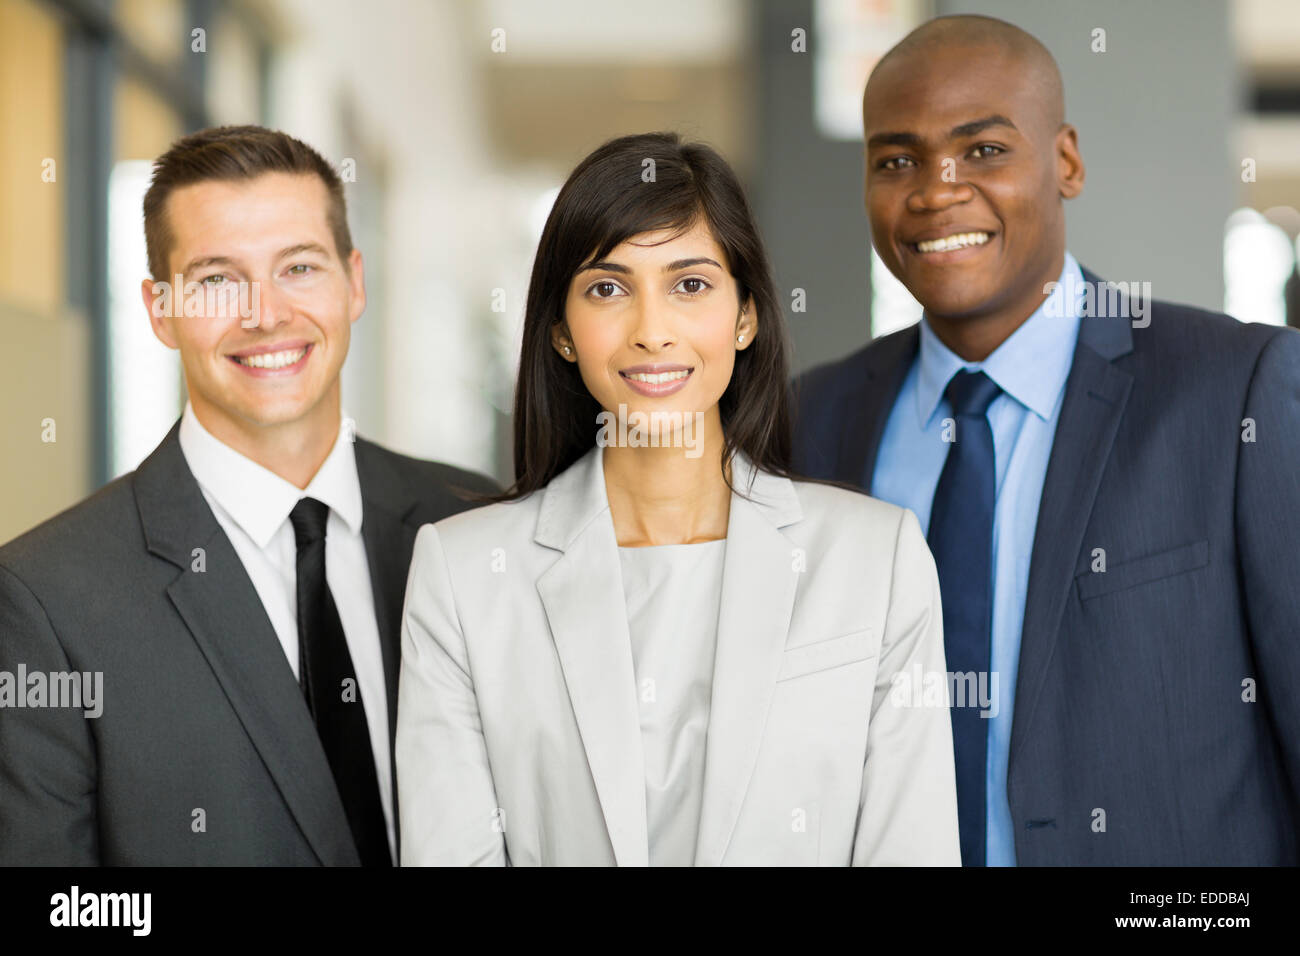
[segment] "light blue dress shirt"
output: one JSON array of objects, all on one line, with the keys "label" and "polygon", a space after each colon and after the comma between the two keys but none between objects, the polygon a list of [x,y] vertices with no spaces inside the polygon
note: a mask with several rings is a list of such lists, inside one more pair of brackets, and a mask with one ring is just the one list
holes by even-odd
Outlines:
[{"label": "light blue dress shirt", "polygon": [[933,498],[949,447],[942,437],[953,411],[943,394],[950,379],[961,369],[982,370],[1003,390],[987,410],[994,441],[996,496],[993,530],[994,576],[990,689],[997,708],[990,707],[987,773],[987,865],[1015,866],[1014,831],[1007,796],[1007,774],[1013,706],[1031,554],[1042,490],[1079,327],[1078,294],[1084,280],[1078,262],[1066,251],[1058,287],[1004,343],[982,362],[966,362],[941,343],[924,317],[920,324],[919,354],[908,373],[886,423],[870,484],[871,495],[912,510],[927,534]]}]

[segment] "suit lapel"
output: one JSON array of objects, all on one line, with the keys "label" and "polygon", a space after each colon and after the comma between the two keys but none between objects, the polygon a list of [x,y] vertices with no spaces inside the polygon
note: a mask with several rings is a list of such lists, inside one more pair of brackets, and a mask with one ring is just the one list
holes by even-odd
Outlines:
[{"label": "suit lapel", "polygon": [[[539,580],[537,585],[548,619],[617,862],[621,865],[646,865],[648,856],[644,761],[638,700],[617,542],[605,492],[602,451],[598,447],[548,485],[541,504],[535,541],[565,553]],[[757,471],[742,454],[733,463],[733,488],[728,525],[696,862],[705,865],[720,864],[734,829],[756,761],[790,623],[798,579],[793,563],[793,543],[777,529],[802,518],[792,482]]]},{"label": "suit lapel", "polygon": [[648,852],[644,765],[639,710],[617,544],[604,486],[603,452],[598,446],[551,482],[543,493],[536,537],[538,543],[564,551],[562,556],[538,579],[538,586],[618,866],[647,866]]},{"label": "suit lapel", "polygon": [[[1111,362],[1132,351],[1132,332],[1123,301],[1117,317],[1101,316],[1083,317],[1044,482],[1031,556],[1010,747],[1012,766],[1025,737],[1046,677],[1082,545],[1097,493],[1132,388],[1133,376]],[[1102,279],[1084,269],[1085,280],[1095,289]]]},{"label": "suit lapel", "polygon": [[387,703],[390,749],[395,739],[397,694],[401,658],[400,633],[406,584],[417,529],[378,504],[366,494],[363,483],[363,535],[371,578],[384,672]]},{"label": "suit lapel", "polygon": [[788,635],[799,574],[794,568],[793,543],[778,529],[802,517],[792,482],[756,471],[743,456],[738,454],[733,465],[733,486],[754,500],[735,493],[731,496],[707,740],[703,795],[695,865],[714,866],[721,864],[752,777]]},{"label": "suit lapel", "polygon": [[836,472],[831,478],[860,487],[870,492],[875,462],[886,422],[919,347],[919,326],[913,325],[882,339],[864,351],[861,373],[856,376],[845,398],[841,411],[844,422]]},{"label": "suit lapel", "polygon": [[378,446],[359,438],[355,441],[355,456],[363,503],[362,534],[366,551],[382,658],[388,720],[389,761],[394,832],[400,862],[401,831],[398,798],[395,741],[401,656],[401,628],[406,586],[415,538],[420,524],[440,516],[426,516],[419,513],[419,501],[386,463]]},{"label": "suit lapel", "polygon": [[390,752],[395,741],[397,693],[401,661],[400,633],[406,585],[415,538],[422,520],[417,513],[418,500],[406,491],[399,479],[386,467],[375,446],[365,440],[356,439],[355,453],[363,504],[362,533],[365,545],[380,639],[387,700]]},{"label": "suit lapel", "polygon": [[[231,543],[213,515],[185,461],[179,443],[177,426],[136,472],[132,482],[149,552],[177,566],[179,572],[167,591],[310,845],[324,865],[358,865],[359,860],[325,754],[297,683],[255,589]],[[194,548],[204,548],[205,571],[190,570]]]}]

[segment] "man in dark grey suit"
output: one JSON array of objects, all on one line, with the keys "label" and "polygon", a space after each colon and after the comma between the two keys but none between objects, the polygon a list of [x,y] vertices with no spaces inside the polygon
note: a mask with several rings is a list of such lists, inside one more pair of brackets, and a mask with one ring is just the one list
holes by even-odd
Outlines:
[{"label": "man in dark grey suit", "polygon": [[964,865],[1271,865],[1300,863],[1300,544],[1300,334],[1151,299],[1143,288],[1120,289],[1079,266],[1066,249],[1063,203],[1081,191],[1085,175],[1074,128],[1064,122],[1060,77],[1048,51],[1021,30],[988,17],[942,17],[919,28],[879,62],[864,92],[867,209],[878,254],[925,308],[924,320],[797,380],[796,469],[806,474],[852,483],[917,512],[939,567],[948,669],[956,675],[975,675],[991,694],[978,702],[954,698],[952,712]]},{"label": "man in dark grey suit", "polygon": [[182,419],[140,467],[0,550],[0,864],[262,864],[391,865],[397,855],[393,758],[402,602],[417,528],[471,506],[456,490],[491,494],[496,486],[480,475],[395,454],[354,436],[341,412],[339,378],[351,330],[365,306],[361,256],[350,244],[340,179],[315,150],[283,134],[253,126],[205,130],[179,140],[158,160],[144,208],[151,274],[141,289],[157,337],[181,353],[189,399]]}]

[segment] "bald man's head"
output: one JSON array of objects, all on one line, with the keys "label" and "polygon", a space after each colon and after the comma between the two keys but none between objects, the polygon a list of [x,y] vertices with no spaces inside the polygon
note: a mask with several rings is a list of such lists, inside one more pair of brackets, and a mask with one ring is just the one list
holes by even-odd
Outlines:
[{"label": "bald man's head", "polygon": [[1065,123],[1061,77],[1052,56],[1038,40],[1011,24],[985,16],[951,16],[931,20],[909,34],[880,60],[870,76],[863,97],[866,203],[876,253],[922,305],[941,339],[944,327],[995,329],[987,338],[998,342],[1033,312],[1044,297],[1043,285],[1058,278],[1063,262],[1065,238],[1063,199],[1078,195],[1085,175],[1074,128]]},{"label": "bald man's head", "polygon": [[[1043,112],[1040,120],[1052,133],[1064,123],[1064,98],[1062,78],[1053,56],[1038,39],[1011,23],[984,15],[953,15],[934,18],[913,30],[883,56],[872,72],[871,79],[894,68],[909,69],[919,62],[923,63],[945,48],[963,49],[973,56],[990,49],[999,51],[1007,64],[1014,68],[1014,81],[1032,91]],[[867,91],[872,87],[869,79]]]}]

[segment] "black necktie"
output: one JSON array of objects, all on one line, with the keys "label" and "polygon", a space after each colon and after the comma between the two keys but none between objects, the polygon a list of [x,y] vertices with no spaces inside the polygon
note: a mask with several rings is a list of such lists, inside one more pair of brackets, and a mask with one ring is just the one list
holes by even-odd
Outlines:
[{"label": "black necktie", "polygon": [[299,679],[340,795],[363,866],[388,866],[392,863],[364,706],[339,615],[326,581],[325,542],[329,506],[312,498],[301,498],[290,514],[296,540],[297,599],[299,650]]},{"label": "black necktie", "polygon": [[927,538],[935,560],[940,582],[947,669],[956,676],[951,711],[958,802],[960,845],[963,866],[984,866],[986,861],[986,771],[988,720],[982,717],[978,691],[982,675],[990,688],[991,630],[993,581],[992,562],[993,519],[996,495],[994,444],[986,410],[1002,390],[982,372],[960,371],[954,375],[945,392],[955,417],[955,440],[950,447],[934,496]]}]

